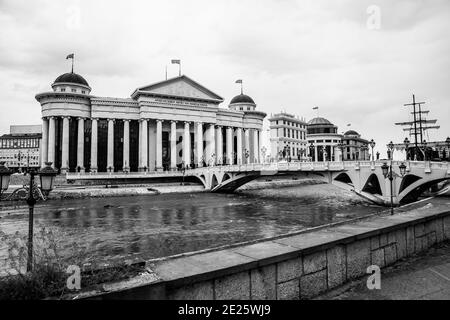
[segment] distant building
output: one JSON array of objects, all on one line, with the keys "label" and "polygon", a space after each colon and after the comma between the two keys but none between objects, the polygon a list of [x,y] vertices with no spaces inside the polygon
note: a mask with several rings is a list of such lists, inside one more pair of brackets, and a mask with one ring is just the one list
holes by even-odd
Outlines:
[{"label": "distant building", "polygon": [[225,100],[207,88],[184,75],[135,89],[129,98],[116,98],[95,96],[91,94],[91,88],[83,77],[72,72],[58,76],[51,86],[52,90],[37,94],[36,98],[42,108],[43,129],[42,158],[44,162],[52,162],[54,167],[62,172],[136,172],[176,170],[184,166],[197,167],[218,164],[237,164],[260,161],[260,140],[265,112],[257,111],[255,102],[248,96],[241,94],[233,98],[227,108],[218,107]]},{"label": "distant building", "polygon": [[350,130],[345,132],[343,136],[342,141],[344,145],[344,160],[370,160],[370,154],[368,149],[369,147],[369,141],[362,138],[360,134],[354,130]]},{"label": "distant building", "polygon": [[290,114],[281,112],[273,115],[269,118],[270,124],[270,145],[272,158],[277,159],[290,158],[300,160],[306,156],[306,124],[305,120]]},{"label": "distant building", "polygon": [[341,158],[341,152],[337,145],[342,141],[343,136],[337,133],[338,127],[333,124],[328,120],[320,117],[316,117],[308,122],[307,127],[307,138],[308,142],[309,156],[312,161],[339,161]]},{"label": "distant building", "polygon": [[0,136],[0,162],[4,162],[7,167],[16,171],[20,171],[21,168],[30,167],[38,168],[40,165],[40,148],[42,135],[41,130],[41,125],[14,125],[10,127],[10,133]]}]

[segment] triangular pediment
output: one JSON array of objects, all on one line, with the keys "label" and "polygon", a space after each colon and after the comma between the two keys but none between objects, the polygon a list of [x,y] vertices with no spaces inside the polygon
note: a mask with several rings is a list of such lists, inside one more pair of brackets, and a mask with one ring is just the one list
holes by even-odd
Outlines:
[{"label": "triangular pediment", "polygon": [[153,84],[138,88],[133,94],[132,96],[139,94],[143,94],[179,97],[184,97],[190,99],[208,100],[213,101],[222,102],[223,98],[188,77],[183,75],[184,76],[177,77]]}]

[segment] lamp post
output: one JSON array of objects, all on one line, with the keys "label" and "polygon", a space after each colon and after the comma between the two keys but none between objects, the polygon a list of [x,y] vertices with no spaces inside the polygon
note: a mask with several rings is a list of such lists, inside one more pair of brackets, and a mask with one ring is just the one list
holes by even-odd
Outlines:
[{"label": "lamp post", "polygon": [[[28,173],[30,176],[29,188],[27,202],[29,209],[28,248],[27,273],[28,272],[32,271],[33,265],[33,240],[34,206],[37,202],[34,191],[36,186],[34,181],[36,174],[40,176],[41,191],[46,195],[53,189],[54,176],[55,177],[57,173],[51,166],[53,164],[50,162],[46,162],[46,167],[38,171],[29,168],[25,171],[25,175]],[[1,187],[2,191],[7,190],[9,183],[10,172],[2,163],[0,166],[0,171]]]},{"label": "lamp post", "polygon": [[10,180],[11,173],[12,173],[10,169],[9,169],[3,164],[6,162],[0,162],[0,202],[1,200],[1,196],[8,188]]},{"label": "lamp post", "polygon": [[246,164],[249,164],[248,158],[250,157],[250,154],[248,149],[245,149],[245,153],[244,153],[246,160]]},{"label": "lamp post", "polygon": [[387,146],[389,155],[388,159],[389,157],[389,160],[393,160],[393,157],[394,145],[392,141],[391,140],[389,144],[387,144]]},{"label": "lamp post", "polygon": [[375,141],[374,141],[372,138],[370,142],[370,146],[372,149],[372,161],[375,161],[374,148],[376,145]]},{"label": "lamp post", "polygon": [[[393,196],[393,182],[395,174],[395,172],[393,172],[392,164],[392,160],[391,160],[389,165],[386,163],[383,164],[381,168],[383,173],[384,177],[389,179],[390,181],[390,195],[391,215],[395,214],[394,213]],[[406,171],[406,165],[402,162],[399,166],[401,178],[405,175]]]},{"label": "lamp post", "polygon": [[408,151],[409,151],[408,147],[409,149],[410,142],[408,138],[406,137],[404,140],[405,149],[406,153],[406,160],[409,160]]},{"label": "lamp post", "polygon": [[30,175],[29,192],[27,200],[27,203],[29,207],[29,222],[28,245],[28,249],[27,272],[32,271],[33,265],[33,235],[34,213],[34,206],[38,200],[34,196],[34,192],[35,184],[34,180],[36,175],[40,175],[41,189],[45,195],[49,195],[48,194],[53,188],[54,177],[55,177],[57,173],[51,166],[52,162],[46,162],[46,167],[37,172],[35,169],[27,170]]},{"label": "lamp post", "polygon": [[424,155],[424,161],[425,161],[429,160],[427,158],[427,141],[425,140],[424,139],[422,144],[423,144],[424,151],[423,149]]}]

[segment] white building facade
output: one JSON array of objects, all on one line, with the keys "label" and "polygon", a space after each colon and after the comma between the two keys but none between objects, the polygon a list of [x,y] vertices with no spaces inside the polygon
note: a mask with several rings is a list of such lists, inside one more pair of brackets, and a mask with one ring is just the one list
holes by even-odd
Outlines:
[{"label": "white building facade", "polygon": [[261,132],[265,113],[256,111],[256,104],[241,95],[232,99],[228,109],[218,107],[223,98],[186,76],[181,76],[138,88],[132,93],[130,98],[120,98],[98,97],[90,95],[91,88],[83,77],[74,73],[66,73],[57,78],[52,85],[53,91],[37,94],[36,98],[42,108],[42,146],[41,151],[42,163],[52,162],[54,167],[63,173],[69,171],[88,172],[115,172],[176,170],[185,167],[194,167],[251,162],[260,162]]},{"label": "white building facade", "polygon": [[27,167],[34,168],[39,168],[41,164],[40,154],[41,136],[41,125],[12,125],[10,128],[10,133],[0,136],[0,162],[4,162],[7,167],[15,171],[19,171]]},{"label": "white building facade", "polygon": [[320,117],[316,117],[308,122],[307,129],[307,137],[309,153],[309,158],[313,161],[340,161],[342,158],[341,150],[338,146],[342,141],[342,135],[337,133],[338,128],[328,120]]},{"label": "white building facade", "polygon": [[304,119],[302,119],[291,114],[281,112],[273,115],[269,118],[270,124],[270,147],[271,155],[274,160],[279,160],[284,158],[288,158],[294,160],[302,160],[307,155],[306,151],[307,147],[306,132],[306,128],[307,124]]}]

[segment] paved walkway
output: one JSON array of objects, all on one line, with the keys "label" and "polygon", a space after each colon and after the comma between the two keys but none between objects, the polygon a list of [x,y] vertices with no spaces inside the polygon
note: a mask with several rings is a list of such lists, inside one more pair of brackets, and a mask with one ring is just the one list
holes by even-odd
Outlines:
[{"label": "paved walkway", "polygon": [[367,277],[360,281],[352,284],[351,288],[344,292],[332,292],[321,297],[318,299],[359,300],[450,300],[450,241],[442,245],[432,248],[426,253],[396,264],[382,271],[381,278],[381,290],[369,290],[366,285]]}]

